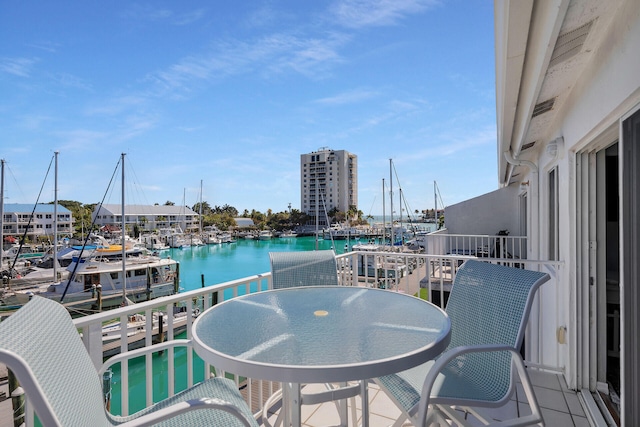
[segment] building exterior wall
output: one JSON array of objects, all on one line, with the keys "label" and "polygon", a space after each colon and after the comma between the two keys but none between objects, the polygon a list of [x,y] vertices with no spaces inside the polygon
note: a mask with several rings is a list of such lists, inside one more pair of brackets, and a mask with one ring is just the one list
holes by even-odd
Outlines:
[{"label": "building exterior wall", "polygon": [[352,205],[357,207],[358,202],[357,185],[357,156],[344,150],[333,150],[326,148],[322,148],[315,152],[300,155],[301,211],[314,218],[318,209],[320,225],[326,226],[326,213],[335,208],[346,213]]},{"label": "building exterior wall", "polygon": [[496,235],[499,231],[508,230],[510,235],[516,236],[520,235],[519,206],[518,199],[519,185],[510,185],[479,197],[467,200],[445,208],[445,225],[449,234],[483,235]]},{"label": "building exterior wall", "polygon": [[[623,136],[620,131],[623,120],[640,109],[640,57],[637,53],[640,42],[640,3],[635,1],[620,1],[607,4],[614,8],[597,49],[577,78],[564,102],[555,108],[556,117],[546,125],[544,138],[536,141],[536,152],[526,155],[533,165],[517,178],[519,182],[528,181],[528,239],[530,259],[557,259],[561,264],[559,275],[541,287],[532,319],[535,328],[544,332],[530,349],[539,364],[555,367],[563,372],[570,388],[594,390],[597,379],[594,375],[596,338],[600,332],[595,329],[594,284],[593,261],[600,245],[606,246],[605,242],[599,242],[589,228],[600,207],[585,204],[594,200],[597,166],[584,160],[618,141],[619,170],[624,170],[625,157]],[[623,363],[619,375],[623,384],[639,383],[637,350],[625,349],[625,329],[635,329],[638,322],[636,317],[625,319],[623,314],[620,319],[621,336],[620,351],[622,358],[632,357],[636,360],[626,361],[631,370],[625,372]],[[625,392],[621,397],[623,425],[637,425],[636,395]],[[553,234],[554,221],[552,217],[552,172],[557,178],[557,237]],[[623,306],[630,302],[624,290],[630,287],[620,275],[620,300]],[[628,226],[620,215],[618,242],[626,241],[625,230]],[[620,179],[618,193],[637,193],[638,189],[626,188],[629,184]],[[619,243],[620,265],[616,266],[622,274],[625,261],[623,244]],[[557,254],[552,253],[553,239],[557,240]],[[520,83],[535,86],[538,81]],[[527,123],[517,123],[523,128]],[[633,290],[630,295],[637,297]]]},{"label": "building exterior wall", "polygon": [[[569,385],[575,387],[581,386],[575,361],[582,350],[575,336],[581,332],[573,328],[581,321],[577,316],[576,309],[581,303],[575,300],[577,291],[587,286],[579,278],[580,264],[578,260],[583,249],[579,245],[577,236],[581,231],[575,228],[580,216],[585,214],[582,207],[575,204],[578,197],[576,183],[582,177],[576,176],[576,152],[596,150],[619,140],[619,127],[621,119],[640,104],[640,55],[635,54],[640,43],[640,20],[638,16],[638,5],[628,1],[625,3],[636,11],[618,12],[614,18],[617,22],[610,26],[611,30],[604,43],[607,47],[596,52],[596,56],[582,74],[556,119],[549,127],[548,137],[534,162],[538,165],[538,170],[529,172],[523,179],[535,182],[539,209],[532,209],[530,213],[532,228],[530,235],[531,250],[536,252],[539,259],[548,259],[550,241],[548,212],[549,206],[549,173],[553,170],[557,171],[559,196],[558,205],[558,258],[563,261],[562,277],[558,280],[559,294],[543,289],[541,293],[541,321],[556,319],[557,324],[567,326],[571,339],[567,346],[561,346],[561,354],[543,353],[543,363],[559,363],[565,367]],[[554,313],[554,303],[559,297],[567,308]],[[558,154],[546,150],[546,146],[553,142],[558,146]]]},{"label": "building exterior wall", "polygon": [[[52,240],[54,233],[54,206],[51,204],[37,204],[34,211],[34,205],[20,204],[5,204],[2,222],[3,236],[9,236],[20,237],[24,235],[26,230],[28,230],[26,237],[32,240],[45,237]],[[57,209],[58,223],[57,221],[58,236],[70,235],[73,234],[73,217],[71,211],[58,204]]]},{"label": "building exterior wall", "polygon": [[[125,205],[125,223],[127,227],[137,225],[140,230],[146,231],[157,230],[163,228],[168,228],[179,227],[184,231],[199,228],[199,215],[191,209],[183,206],[153,205]],[[100,227],[108,225],[120,228],[122,221],[122,214],[120,205],[98,205],[92,214],[95,224]]]}]

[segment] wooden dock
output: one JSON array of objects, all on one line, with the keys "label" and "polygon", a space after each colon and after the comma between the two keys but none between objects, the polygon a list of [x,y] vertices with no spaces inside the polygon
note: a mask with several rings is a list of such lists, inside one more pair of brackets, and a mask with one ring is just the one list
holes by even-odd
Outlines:
[{"label": "wooden dock", "polygon": [[[127,346],[129,351],[135,349],[144,347],[146,344],[146,330],[142,330],[127,337]],[[106,359],[120,353],[121,351],[121,339],[117,339],[103,345],[103,358]],[[174,336],[183,332],[186,331],[187,325],[187,317],[178,319],[174,319],[173,330]],[[158,343],[164,341],[164,337],[167,333],[166,329],[162,331],[162,336],[160,335],[159,326],[154,326],[152,333],[152,343]]]}]

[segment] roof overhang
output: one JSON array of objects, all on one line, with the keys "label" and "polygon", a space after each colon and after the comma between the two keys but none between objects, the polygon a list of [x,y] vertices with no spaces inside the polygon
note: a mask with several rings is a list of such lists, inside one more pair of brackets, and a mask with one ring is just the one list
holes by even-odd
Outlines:
[{"label": "roof overhang", "polygon": [[507,159],[519,159],[523,145],[527,143],[526,138],[532,115],[543,83],[554,46],[565,16],[570,0],[495,0],[494,9],[496,72],[496,96],[498,176],[500,185],[505,186],[511,183],[514,167]]}]

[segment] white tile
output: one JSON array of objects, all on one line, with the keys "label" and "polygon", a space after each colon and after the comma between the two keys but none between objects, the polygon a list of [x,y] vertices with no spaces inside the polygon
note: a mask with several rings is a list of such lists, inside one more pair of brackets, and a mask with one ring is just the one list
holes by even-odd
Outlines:
[{"label": "white tile", "polygon": [[518,407],[519,415],[522,416],[530,415],[532,412],[529,405],[527,403],[519,402],[518,403]]},{"label": "white tile", "polygon": [[591,427],[591,425],[586,417],[572,415],[572,419],[575,427]]},{"label": "white tile", "polygon": [[330,403],[326,403],[322,405],[308,405],[313,407],[313,411],[305,411],[305,405],[303,405],[302,418],[304,424],[310,426],[336,426],[340,425],[340,418],[338,413],[334,404]]},{"label": "white tile", "polygon": [[531,383],[535,386],[537,386],[557,390],[561,390],[560,382],[557,374],[553,374],[534,370],[527,370]]},{"label": "white tile", "polygon": [[372,427],[387,427],[391,425],[395,422],[395,419],[385,417],[380,415],[374,414],[370,414],[369,419],[369,426]]},{"label": "white tile", "polygon": [[[588,423],[575,392],[566,389],[566,385],[562,385],[563,377],[554,374],[535,372],[531,377],[535,385],[534,390],[547,426],[570,426],[574,424],[579,427],[587,427]],[[371,427],[389,426],[400,416],[401,412],[382,390],[372,382],[369,386],[370,413],[369,418]],[[334,426],[339,424],[339,417],[334,403],[326,403],[322,405],[303,405],[303,422],[306,427]],[[511,401],[506,406],[494,409],[481,409],[477,411],[490,420],[503,420],[532,413],[527,403]],[[358,423],[361,423],[361,399],[357,396],[356,403]],[[517,390],[518,400],[525,400],[521,384],[517,384]],[[473,417],[469,417],[470,422],[473,426],[481,424]],[[314,385],[319,391],[323,390],[322,385]],[[349,409],[349,425],[351,426],[351,413]],[[313,389],[310,388],[304,391],[308,392]],[[412,425],[406,421],[407,426]]]},{"label": "white tile", "polygon": [[573,421],[570,414],[566,413],[543,408],[541,411],[544,421],[544,425],[549,426],[556,426],[560,427],[573,425]]},{"label": "white tile", "polygon": [[395,420],[401,416],[402,412],[388,397],[384,392],[380,391],[375,394],[372,399],[370,395],[370,405],[369,410],[370,414],[376,414],[381,415],[385,417],[390,418]]},{"label": "white tile", "polygon": [[562,412],[569,413],[569,409],[566,401],[562,392],[558,390],[552,390],[534,386],[534,390],[540,407]]},{"label": "white tile", "polygon": [[[569,389],[564,376],[560,374],[559,373],[558,378],[559,382],[561,386],[561,390],[564,392],[572,392],[572,390],[569,390]],[[573,391],[574,393],[576,392],[574,391]]]},{"label": "white tile", "polygon": [[572,415],[576,415],[581,417],[585,417],[584,409],[581,404],[576,393],[574,392],[565,392],[564,395],[568,405],[569,411]]}]

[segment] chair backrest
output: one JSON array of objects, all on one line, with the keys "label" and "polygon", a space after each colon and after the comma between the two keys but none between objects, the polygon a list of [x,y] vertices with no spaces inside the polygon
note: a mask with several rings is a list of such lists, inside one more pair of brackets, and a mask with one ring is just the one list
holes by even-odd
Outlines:
[{"label": "chair backrest", "polygon": [[269,252],[271,266],[272,280],[272,285],[273,289],[301,286],[338,285],[337,265],[334,252],[331,250],[322,250],[318,251],[278,252]]},{"label": "chair backrest", "polygon": [[8,318],[0,323],[0,362],[4,363],[16,376],[43,425],[80,426],[103,426],[110,425],[103,404],[101,383],[96,370],[66,309],[58,302],[35,296],[32,300]]},{"label": "chair backrest", "polygon": [[[451,338],[449,348],[487,344],[507,345],[517,350],[521,347],[532,302],[538,287],[549,279],[549,275],[541,272],[496,265],[474,260],[468,260],[457,271],[446,308],[451,320]],[[466,354],[464,364],[454,360],[457,365],[456,370],[465,370],[464,375],[470,377],[477,376],[477,381],[483,388],[490,383],[495,400],[499,400],[511,390],[511,355],[505,352]]]}]

